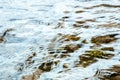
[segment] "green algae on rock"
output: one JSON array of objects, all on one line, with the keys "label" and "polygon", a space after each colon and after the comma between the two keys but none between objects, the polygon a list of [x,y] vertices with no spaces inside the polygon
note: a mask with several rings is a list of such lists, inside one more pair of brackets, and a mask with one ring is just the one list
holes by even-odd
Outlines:
[{"label": "green algae on rock", "polygon": [[115,55],[113,54],[103,52],[105,51],[99,50],[89,50],[91,51],[86,51],[86,53],[79,56],[80,62],[78,63],[84,67],[90,66],[89,65],[94,63],[98,61],[97,58],[104,59],[109,59],[113,57]]},{"label": "green algae on rock", "polygon": [[88,51],[85,51],[89,54],[85,54],[92,57],[100,58],[104,57],[105,53],[101,50],[92,50]]},{"label": "green algae on rock", "polygon": [[109,59],[115,55],[113,54],[103,52],[105,51],[99,50],[90,50],[85,52],[87,52],[87,54],[86,55],[96,58]]}]

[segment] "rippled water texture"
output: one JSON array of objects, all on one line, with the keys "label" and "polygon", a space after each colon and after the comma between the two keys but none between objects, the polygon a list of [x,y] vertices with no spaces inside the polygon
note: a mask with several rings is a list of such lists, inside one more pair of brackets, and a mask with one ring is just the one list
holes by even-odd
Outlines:
[{"label": "rippled water texture", "polygon": [[[120,80],[120,22],[120,0],[0,0],[0,80],[100,80],[98,79],[107,80]],[[109,76],[107,76],[107,71],[109,71]]]}]

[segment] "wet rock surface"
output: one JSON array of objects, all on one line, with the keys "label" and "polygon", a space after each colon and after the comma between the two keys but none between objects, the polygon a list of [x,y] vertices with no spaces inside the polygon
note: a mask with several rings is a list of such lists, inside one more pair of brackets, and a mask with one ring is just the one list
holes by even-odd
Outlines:
[{"label": "wet rock surface", "polygon": [[0,23],[0,80],[100,80],[120,80],[120,34],[120,1],[118,0],[60,0],[51,0],[53,1],[47,0],[0,0],[0,16],[1,14]]},{"label": "wet rock surface", "polygon": [[36,69],[34,73],[33,71],[33,74],[29,75],[26,75],[22,76],[21,80],[37,80],[40,76],[42,72],[42,70],[38,69]]},{"label": "wet rock surface", "polygon": [[91,51],[86,51],[86,53],[79,56],[80,62],[79,61],[80,65],[83,65],[81,66],[86,67],[98,61],[97,59],[109,59],[113,57],[115,55],[113,54],[107,53],[101,50],[89,50]]},{"label": "wet rock surface", "polygon": [[75,35],[66,35],[62,36],[62,39],[65,41],[72,41],[70,40],[74,41],[77,41],[81,38],[79,37],[78,37]]},{"label": "wet rock surface", "polygon": [[103,58],[107,59],[111,58],[111,57],[115,55],[113,54],[105,53],[104,51],[100,50],[92,50],[90,51],[85,51],[89,54],[86,54],[86,55],[97,58],[100,58],[105,59]]},{"label": "wet rock surface", "polygon": [[[120,78],[120,65],[114,65],[114,66],[108,69],[102,69],[100,72],[100,70],[96,72],[96,75],[95,76],[99,78],[97,79],[108,80],[119,80]],[[99,74],[100,73],[102,74]],[[99,76],[96,76],[97,75]]]},{"label": "wet rock surface", "polygon": [[80,49],[82,45],[80,44],[71,44],[67,45],[64,45],[66,46],[59,48],[62,50],[66,51],[66,53],[70,53],[75,51],[79,49],[79,47]]},{"label": "wet rock surface", "polygon": [[42,66],[39,66],[39,70],[40,69],[44,71],[50,71],[51,69],[52,62],[48,62],[50,63],[44,63],[40,65]]},{"label": "wet rock surface", "polygon": [[8,32],[13,31],[13,29],[8,29],[4,31],[0,37],[0,43],[4,42],[6,40],[4,39]]},{"label": "wet rock surface", "polygon": [[108,51],[114,51],[114,48],[112,47],[104,47],[102,48],[101,49],[101,50]]},{"label": "wet rock surface", "polygon": [[93,37],[91,41],[93,43],[98,44],[105,43],[109,43],[117,40],[118,39],[114,37],[119,34],[107,34],[109,35],[101,36]]}]

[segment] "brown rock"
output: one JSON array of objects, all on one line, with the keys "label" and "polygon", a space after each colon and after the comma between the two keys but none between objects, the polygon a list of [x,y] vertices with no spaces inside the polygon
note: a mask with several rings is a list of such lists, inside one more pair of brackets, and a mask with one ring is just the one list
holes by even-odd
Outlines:
[{"label": "brown rock", "polygon": [[112,47],[103,47],[105,48],[101,48],[101,50],[112,51],[114,51],[114,48]]},{"label": "brown rock", "polygon": [[85,21],[79,20],[81,21],[76,21],[76,23],[81,24],[85,23]]},{"label": "brown rock", "polygon": [[115,27],[120,28],[120,23],[113,22],[109,22],[109,23],[97,25],[100,27],[109,27],[107,28]]},{"label": "brown rock", "polygon": [[82,43],[87,44],[88,42],[87,43],[86,39],[82,41]]},{"label": "brown rock", "polygon": [[93,19],[88,19],[85,21],[91,22],[95,22],[97,20]]},{"label": "brown rock", "polygon": [[89,56],[82,54],[84,55],[79,56],[80,61],[79,64],[83,66],[84,67],[90,66],[89,65],[94,63],[98,61],[93,57]]},{"label": "brown rock", "polygon": [[[99,73],[98,70],[94,76],[95,76],[96,74],[100,76],[96,76],[98,79],[103,80],[120,80],[120,65],[115,65],[111,68],[107,69],[103,69],[99,70]],[[99,74],[100,73],[102,74]]]},{"label": "brown rock", "polygon": [[38,69],[36,69],[34,73],[33,71],[33,74],[29,75],[25,75],[21,77],[23,78],[20,80],[37,80],[40,76],[42,72],[42,70]]},{"label": "brown rock", "polygon": [[1,36],[0,38],[0,42],[1,44],[4,40]]},{"label": "brown rock", "polygon": [[77,28],[75,27],[80,27],[84,25],[79,24],[75,24],[77,23],[73,24],[73,27]]},{"label": "brown rock", "polygon": [[64,11],[65,14],[70,13],[70,11]]},{"label": "brown rock", "polygon": [[114,37],[119,34],[107,34],[109,35],[101,36],[93,37],[91,40],[92,43],[98,44],[105,43],[109,43],[117,40],[118,39]]},{"label": "brown rock", "polygon": [[75,13],[81,13],[86,11],[83,10],[79,10],[75,11]]},{"label": "brown rock", "polygon": [[52,68],[53,62],[51,61],[52,62],[48,62],[42,63],[39,67],[39,69],[43,70],[41,71],[49,72]]},{"label": "brown rock", "polygon": [[86,53],[79,56],[80,62],[78,63],[84,67],[90,66],[89,65],[94,63],[98,61],[97,58],[104,59],[109,59],[113,57],[114,55],[115,54],[106,53],[101,50],[89,50],[91,51],[86,51]]},{"label": "brown rock", "polygon": [[80,44],[68,44],[70,45],[66,45],[64,48],[65,51],[66,49],[66,52],[70,53],[68,52],[74,52],[74,51],[79,49],[82,45]]},{"label": "brown rock", "polygon": [[34,80],[37,80],[39,78],[43,71],[39,69],[36,69],[34,73],[33,74]]},{"label": "brown rock", "polygon": [[33,75],[27,75],[23,76],[21,80],[34,80],[34,79]]},{"label": "brown rock", "polygon": [[8,32],[13,31],[13,29],[11,28],[6,30],[5,30],[2,35],[1,37],[0,35],[0,42],[1,44],[4,40],[4,38]]},{"label": "brown rock", "polygon": [[69,57],[71,56],[67,53],[62,53],[60,56],[60,58],[64,58]]},{"label": "brown rock", "polygon": [[76,36],[76,35],[64,35],[62,38],[63,40],[68,41],[77,41],[81,38]]},{"label": "brown rock", "polygon": [[66,63],[64,63],[63,66],[63,68],[69,68],[68,64]]}]

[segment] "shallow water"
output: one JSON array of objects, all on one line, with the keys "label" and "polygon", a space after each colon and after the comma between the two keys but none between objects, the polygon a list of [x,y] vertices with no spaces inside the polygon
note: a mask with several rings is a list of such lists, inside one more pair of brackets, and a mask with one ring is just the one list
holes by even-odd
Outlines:
[{"label": "shallow water", "polygon": [[[110,67],[116,64],[120,64],[120,57],[119,59],[120,53],[120,4],[120,0],[0,0],[0,35],[2,39],[1,41],[0,39],[0,80],[21,80],[22,77],[26,75],[30,75],[34,73],[37,68],[44,62],[51,61],[55,61],[59,60],[60,61],[58,65],[57,66],[53,65],[51,70],[47,72],[44,72],[39,75],[41,76],[36,79],[41,80],[81,80],[90,77],[90,80],[91,80],[97,69],[105,69]],[[104,47],[113,47],[115,51],[111,51],[109,52],[114,54],[116,55],[112,58],[108,60],[104,59],[98,59],[98,61],[84,68],[83,66],[75,67],[76,62],[79,61],[79,56],[85,53],[85,51],[93,49],[90,47],[96,45],[92,43],[91,42],[91,38],[95,36],[99,36],[106,35],[108,34],[119,34],[116,36],[117,40],[108,44],[101,44],[101,46],[95,46],[95,50]],[[59,56],[63,53],[55,51],[60,47],[65,45],[67,44],[82,44],[82,47],[74,51],[69,53],[70,57],[60,58]],[[64,39],[62,39],[61,35],[78,35],[76,36],[81,38],[80,39],[76,41],[70,39],[70,41],[64,41]],[[37,55],[33,57],[27,62],[27,60],[34,52]],[[62,68],[65,63],[70,67],[67,68]],[[86,39],[87,43],[88,44],[83,44],[82,41]],[[53,57],[55,53],[59,57]],[[50,51],[54,52],[53,53],[53,54],[49,54]],[[19,71],[20,67],[21,68],[23,69]],[[30,79],[33,80],[37,80],[35,79]]]}]

